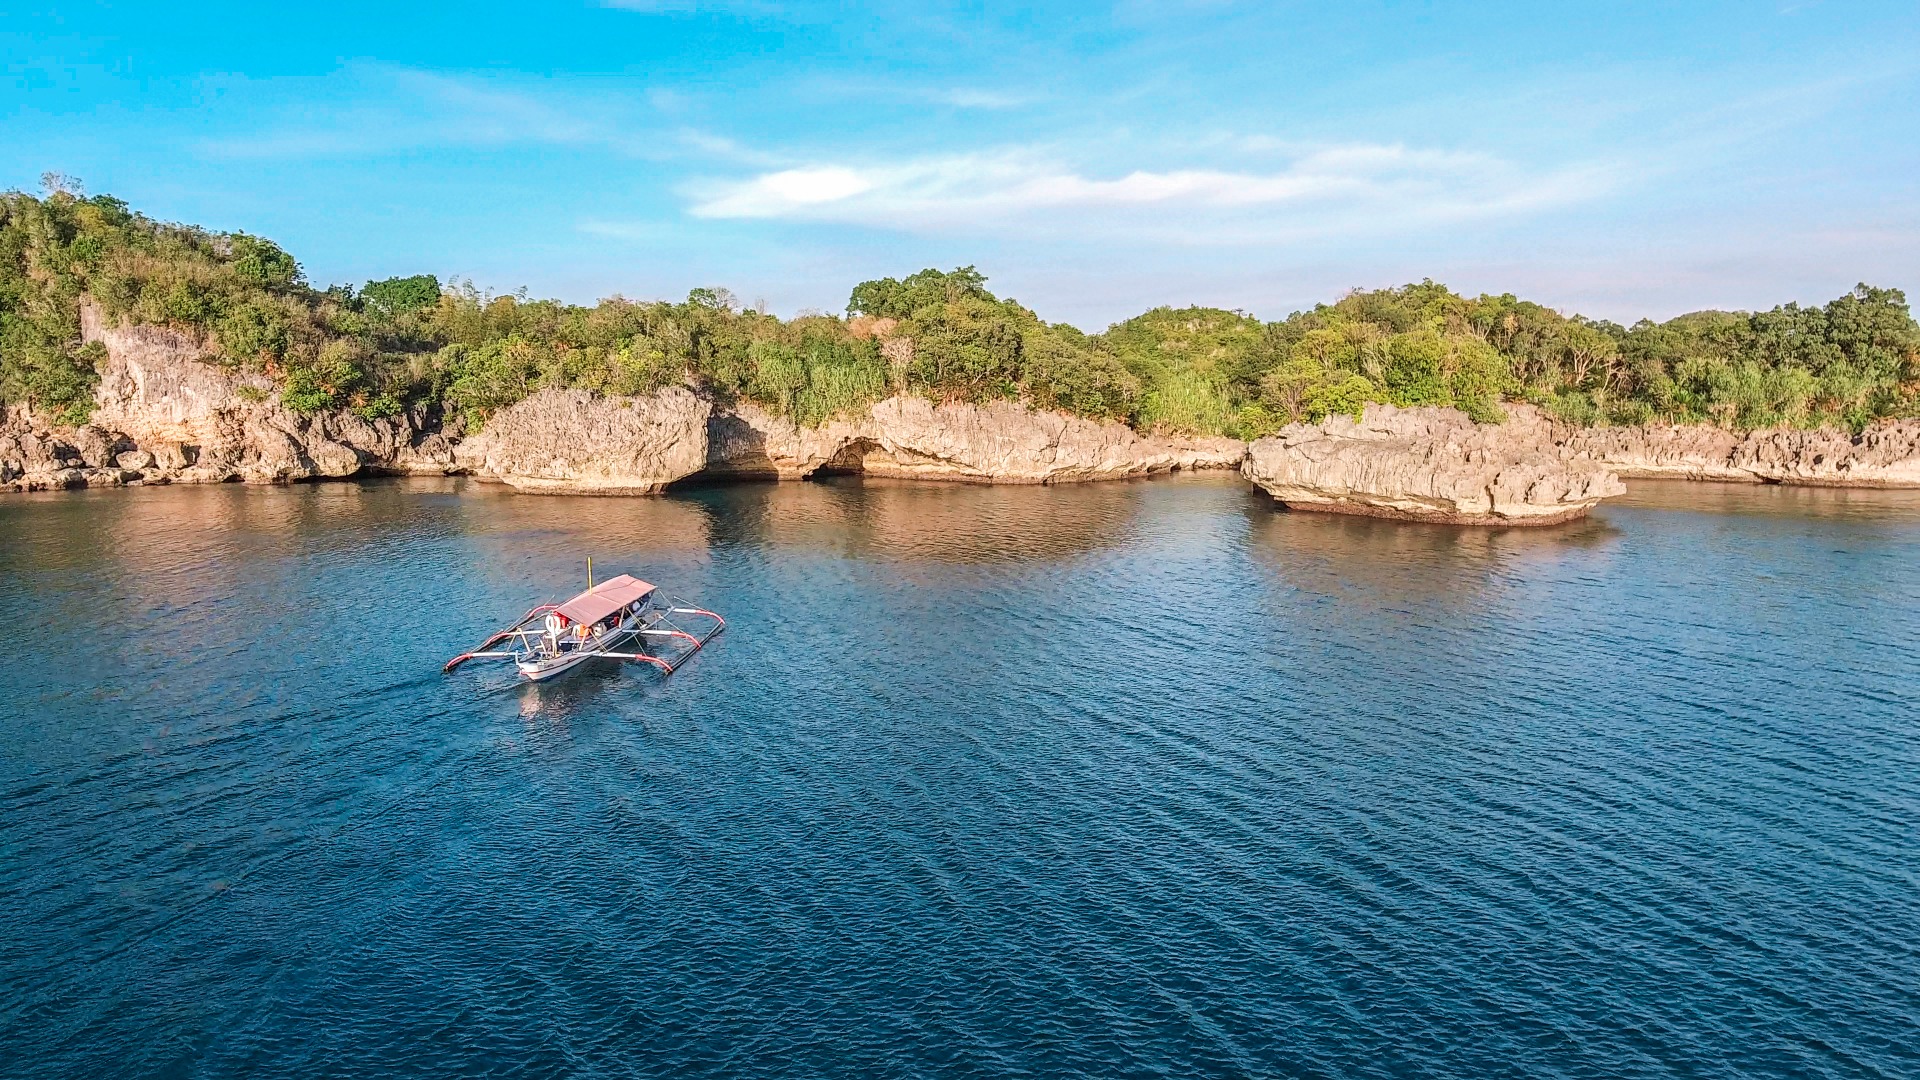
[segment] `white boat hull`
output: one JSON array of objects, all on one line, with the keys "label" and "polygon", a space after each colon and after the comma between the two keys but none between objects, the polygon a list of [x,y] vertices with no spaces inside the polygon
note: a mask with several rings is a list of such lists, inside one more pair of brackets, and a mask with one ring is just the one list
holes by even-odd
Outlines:
[{"label": "white boat hull", "polygon": [[594,654],[589,651],[562,655],[556,658],[518,665],[519,675],[531,681],[540,681],[555,677],[592,658]]},{"label": "white boat hull", "polygon": [[632,636],[632,630],[624,629],[619,632],[611,632],[597,639],[583,643],[578,649],[555,656],[520,662],[516,665],[521,676],[535,682],[555,677],[617,645],[623,640]]}]

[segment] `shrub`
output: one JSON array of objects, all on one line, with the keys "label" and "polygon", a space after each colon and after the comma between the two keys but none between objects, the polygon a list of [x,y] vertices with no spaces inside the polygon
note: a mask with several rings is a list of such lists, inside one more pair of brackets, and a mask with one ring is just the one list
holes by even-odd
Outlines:
[{"label": "shrub", "polygon": [[404,411],[404,406],[398,399],[389,394],[380,394],[370,399],[366,404],[354,407],[352,411],[361,418],[371,421],[398,415]]},{"label": "shrub", "polygon": [[1140,411],[1140,423],[1143,428],[1202,435],[1223,435],[1234,428],[1239,411],[1221,380],[1190,370],[1174,371],[1164,377],[1157,388],[1144,395]]},{"label": "shrub", "polygon": [[1345,373],[1315,384],[1308,389],[1303,401],[1303,411],[1307,420],[1317,423],[1331,415],[1347,415],[1358,422],[1367,403],[1380,401],[1383,395],[1380,388],[1364,376],[1354,373]]},{"label": "shrub", "polygon": [[441,294],[440,284],[436,276],[428,274],[366,282],[360,292],[359,300],[368,312],[380,318],[390,319],[437,305]]},{"label": "shrub", "polygon": [[1133,418],[1140,405],[1141,381],[1110,354],[1061,334],[1042,336],[1028,344],[1024,355],[1027,393],[1038,407],[1061,410],[1098,419],[1125,420]]},{"label": "shrub", "polygon": [[265,288],[285,288],[301,282],[300,268],[295,260],[271,241],[243,233],[234,233],[230,238],[232,269],[237,278],[250,284]]},{"label": "shrub", "polygon": [[235,361],[249,367],[268,366],[286,356],[289,338],[289,328],[282,314],[274,307],[264,302],[255,301],[236,308],[223,317],[216,326],[216,337],[225,354]]},{"label": "shrub", "polygon": [[1707,420],[1731,426],[1843,423],[1856,429],[1881,417],[1920,414],[1920,332],[1900,291],[1862,285],[1821,307],[1782,306],[1761,313],[1700,312],[1629,327],[1567,315],[1508,294],[1464,297],[1432,281],[1353,293],[1271,323],[1219,307],[1159,307],[1093,335],[1045,321],[1016,301],[996,296],[974,266],[865,281],[852,288],[845,319],[815,313],[785,321],[742,306],[726,289],[694,289],[682,303],[606,299],[591,307],[491,293],[424,274],[313,290],[292,255],[263,237],[158,223],[64,180],[44,197],[0,194],[0,397],[80,418],[91,406],[98,354],[79,345],[79,307],[89,296],[107,318],[170,324],[209,337],[229,361],[281,378],[281,400],[300,410],[350,408],[368,417],[439,407],[470,424],[544,386],[574,386],[614,394],[644,394],[688,380],[723,396],[744,395],[811,424],[901,391],[980,402],[1009,398],[1077,414],[1193,433],[1263,434],[1295,420],[1359,414],[1369,401],[1457,406],[1482,422],[1500,419],[1502,401],[1520,397],[1579,423]]},{"label": "shrub", "polygon": [[523,399],[538,387],[537,376],[542,350],[532,342],[516,335],[503,340],[490,342],[477,348],[450,345],[449,370],[451,377],[445,394],[449,405],[466,416],[470,425],[477,427],[496,411]]}]

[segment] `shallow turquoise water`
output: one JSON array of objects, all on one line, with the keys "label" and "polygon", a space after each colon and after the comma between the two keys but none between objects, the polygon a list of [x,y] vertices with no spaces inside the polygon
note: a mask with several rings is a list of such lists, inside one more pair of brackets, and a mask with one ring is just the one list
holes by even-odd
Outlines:
[{"label": "shallow turquoise water", "polygon": [[[1233,479],[1032,489],[847,482],[711,488],[654,500],[529,499],[454,481],[136,490],[0,500],[0,618],[14,631],[0,705],[0,1076],[683,1075],[1918,1076],[1920,1057],[1920,495],[1647,484],[1586,523],[1545,531],[1465,530],[1283,513]],[[536,601],[577,590],[586,555],[682,591],[729,616],[729,631],[672,678],[609,665],[536,689],[492,671],[442,678],[439,663]]]}]

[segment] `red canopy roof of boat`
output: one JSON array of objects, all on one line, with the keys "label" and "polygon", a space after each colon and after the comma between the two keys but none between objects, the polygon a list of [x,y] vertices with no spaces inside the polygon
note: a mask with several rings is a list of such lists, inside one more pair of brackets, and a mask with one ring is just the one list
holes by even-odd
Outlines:
[{"label": "red canopy roof of boat", "polygon": [[596,623],[624,607],[649,595],[656,587],[650,584],[625,574],[607,580],[558,606],[556,613],[575,623]]}]

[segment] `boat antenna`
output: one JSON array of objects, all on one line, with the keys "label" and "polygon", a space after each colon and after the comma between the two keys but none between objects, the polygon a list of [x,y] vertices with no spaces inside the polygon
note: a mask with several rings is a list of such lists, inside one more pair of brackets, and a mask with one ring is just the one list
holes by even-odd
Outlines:
[{"label": "boat antenna", "polygon": [[590,591],[593,587],[592,558],[589,554],[587,558],[587,586]]}]

